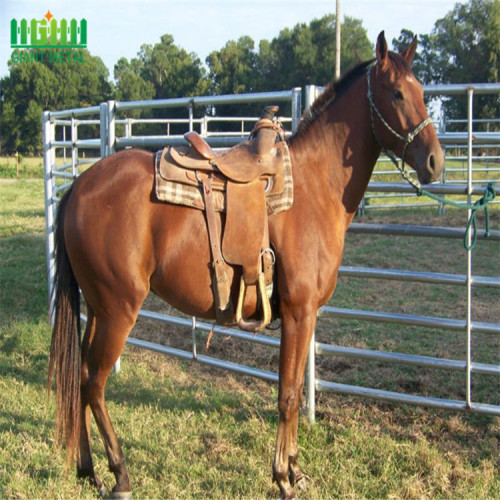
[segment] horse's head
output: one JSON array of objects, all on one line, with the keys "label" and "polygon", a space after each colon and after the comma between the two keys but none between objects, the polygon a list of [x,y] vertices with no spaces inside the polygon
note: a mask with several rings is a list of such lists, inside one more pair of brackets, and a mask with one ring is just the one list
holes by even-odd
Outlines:
[{"label": "horse's head", "polygon": [[383,31],[378,37],[376,51],[376,64],[369,72],[368,82],[369,88],[368,93],[371,109],[373,132],[381,147],[394,152],[416,170],[419,181],[423,183],[433,182],[439,178],[444,164],[444,156],[433,125],[427,113],[423,98],[423,89],[413,73],[411,67],[417,44],[416,36],[408,47],[400,55],[388,50]]}]

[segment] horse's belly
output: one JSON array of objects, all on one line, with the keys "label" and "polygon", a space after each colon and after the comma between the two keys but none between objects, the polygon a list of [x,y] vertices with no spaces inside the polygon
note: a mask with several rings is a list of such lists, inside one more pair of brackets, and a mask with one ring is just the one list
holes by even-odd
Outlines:
[{"label": "horse's belly", "polygon": [[[156,208],[157,214],[153,225],[155,237],[154,244],[157,262],[156,268],[151,278],[151,287],[153,291],[171,305],[184,313],[208,319],[215,317],[214,300],[212,285],[212,268],[210,247],[204,213],[198,210],[185,208],[180,206],[163,205]],[[228,267],[229,279],[233,281],[234,276],[233,269]],[[234,296],[236,291],[233,283]]]}]

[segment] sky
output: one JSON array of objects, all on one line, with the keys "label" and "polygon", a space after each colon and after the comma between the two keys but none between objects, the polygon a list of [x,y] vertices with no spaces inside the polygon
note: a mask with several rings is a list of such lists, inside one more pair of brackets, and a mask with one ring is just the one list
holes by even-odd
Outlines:
[{"label": "sky", "polygon": [[[313,19],[335,12],[337,0],[98,0],[0,0],[0,78],[8,73],[7,63],[12,53],[10,45],[10,19],[42,19],[48,10],[57,19],[87,19],[88,47],[91,54],[99,56],[108,68],[112,78],[114,65],[120,57],[134,58],[143,43],[156,44],[162,35],[167,33],[172,35],[176,44],[189,52],[194,52],[203,62],[211,51],[220,49],[230,40],[237,40],[240,36],[248,35],[255,41],[256,47],[261,39],[273,40],[283,28],[291,28],[298,23],[308,23]],[[435,22],[453,9],[457,0],[340,0],[340,17],[348,16],[360,19],[373,45],[379,33],[384,29],[390,48],[392,39],[398,37],[402,29],[408,29],[418,34],[429,34],[433,29]]]}]

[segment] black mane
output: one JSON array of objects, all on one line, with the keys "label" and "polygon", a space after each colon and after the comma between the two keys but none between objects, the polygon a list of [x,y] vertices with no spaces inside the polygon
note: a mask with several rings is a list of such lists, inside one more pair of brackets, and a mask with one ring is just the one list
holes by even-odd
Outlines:
[{"label": "black mane", "polygon": [[[326,86],[322,94],[318,96],[310,108],[304,112],[300,122],[296,133],[291,139],[300,136],[314,123],[317,118],[333,101],[339,97],[350,87],[352,83],[356,81],[361,77],[366,74],[368,67],[376,61],[373,59],[361,63],[351,69],[346,73],[337,81],[333,81]],[[406,73],[411,73],[411,67],[402,56],[389,50],[388,54],[392,64],[397,73],[403,74]]]},{"label": "black mane", "polygon": [[322,94],[318,96],[310,108],[304,112],[298,127],[297,132],[293,137],[301,135],[333,101],[344,93],[349,88],[351,84],[366,73],[368,66],[372,64],[374,60],[370,60],[359,64],[343,75],[341,79],[329,83],[325,88]]}]

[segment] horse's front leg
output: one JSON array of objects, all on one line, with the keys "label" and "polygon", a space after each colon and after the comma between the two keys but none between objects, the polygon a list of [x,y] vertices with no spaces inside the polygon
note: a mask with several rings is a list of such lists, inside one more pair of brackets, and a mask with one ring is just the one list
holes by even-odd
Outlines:
[{"label": "horse's front leg", "polygon": [[275,453],[273,467],[273,476],[280,489],[281,498],[295,498],[295,493],[292,487],[294,483],[299,489],[305,485],[305,476],[301,473],[298,463],[298,447],[297,442],[298,420],[304,382],[304,374],[309,346],[315,326],[317,309],[313,306],[307,307],[303,305],[295,307],[285,304],[281,304],[282,326],[279,371],[279,394],[278,398],[279,420]]}]

